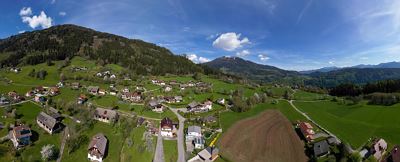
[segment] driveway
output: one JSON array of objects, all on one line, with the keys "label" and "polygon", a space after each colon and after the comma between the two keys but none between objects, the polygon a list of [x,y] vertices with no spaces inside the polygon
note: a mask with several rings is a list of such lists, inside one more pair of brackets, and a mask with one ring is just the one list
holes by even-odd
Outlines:
[{"label": "driveway", "polygon": [[158,137],[157,140],[157,144],[154,157],[153,162],[165,162],[164,154],[163,145],[163,139],[161,135],[161,129],[159,129]]},{"label": "driveway", "polygon": [[181,116],[177,111],[179,110],[177,109],[171,108],[169,107],[170,110],[175,113],[175,114],[178,118],[179,122],[179,128],[177,134],[178,153],[178,162],[184,162],[186,161],[185,156],[184,143],[185,145],[184,138],[184,123],[186,119]]}]

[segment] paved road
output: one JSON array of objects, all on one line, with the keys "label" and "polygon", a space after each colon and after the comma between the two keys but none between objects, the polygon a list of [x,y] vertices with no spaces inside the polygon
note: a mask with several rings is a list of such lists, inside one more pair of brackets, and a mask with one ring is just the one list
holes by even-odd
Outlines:
[{"label": "paved road", "polygon": [[69,135],[69,131],[68,127],[65,127],[64,131],[63,132],[63,138],[61,143],[60,154],[57,160],[57,162],[61,162],[61,161],[63,154],[65,146],[66,141]]},{"label": "paved road", "polygon": [[184,123],[186,119],[181,116],[178,112],[178,109],[170,108],[169,109],[175,113],[178,118],[179,122],[179,128],[177,134],[178,153],[178,158],[177,162],[184,162],[186,161],[185,156],[184,143],[185,145],[184,138],[184,130],[183,132],[184,127]]},{"label": "paved road", "polygon": [[158,137],[157,140],[157,144],[154,156],[153,162],[165,162],[164,154],[163,145],[163,139],[161,135],[161,129],[159,129]]}]

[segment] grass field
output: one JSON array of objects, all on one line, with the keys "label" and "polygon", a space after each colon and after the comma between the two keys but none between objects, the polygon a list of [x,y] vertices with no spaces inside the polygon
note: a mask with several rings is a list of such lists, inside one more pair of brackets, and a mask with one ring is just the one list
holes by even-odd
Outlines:
[{"label": "grass field", "polygon": [[131,134],[131,138],[133,142],[133,144],[130,148],[125,141],[121,155],[121,161],[140,162],[151,162],[153,158],[154,154],[154,150],[156,143],[156,138],[153,138],[153,151],[148,151],[145,149],[140,149],[143,148],[146,144],[145,140],[144,142],[143,133],[145,132],[145,128],[146,127],[142,126],[134,129]]},{"label": "grass field", "polygon": [[178,157],[176,156],[178,156],[177,145],[177,141],[175,140],[165,140],[163,141],[165,162],[176,162]]},{"label": "grass field", "polygon": [[[20,120],[26,124],[31,126],[31,130],[34,136],[30,139],[33,141],[33,145],[25,147],[21,153],[20,160],[25,161],[41,161],[41,157],[40,152],[43,146],[48,144],[52,144],[59,148],[60,144],[61,138],[60,134],[55,134],[51,135],[46,132],[36,124],[36,116],[40,113],[41,109],[40,107],[30,102],[14,106],[17,110],[18,113],[22,115]],[[15,120],[7,118],[1,118],[0,121],[5,124],[10,123]],[[3,156],[5,157],[0,157],[0,161],[11,161],[12,157],[8,155]],[[3,136],[6,131],[1,130],[2,136]],[[3,147],[8,144],[0,144],[0,148],[2,145]],[[11,141],[7,143],[11,145]],[[1,109],[2,112],[5,109]]]},{"label": "grass field", "polygon": [[[102,161],[109,162],[120,161],[120,153],[125,139],[123,139],[121,134],[117,130],[112,127],[112,125],[100,122],[97,122],[94,127],[94,128],[83,133],[88,136],[89,140],[90,141],[95,134],[99,133],[103,133],[106,137],[108,140],[108,153],[104,160]],[[70,154],[68,154],[67,150],[67,146],[65,149],[64,154],[62,161],[67,162],[74,162],[87,161],[87,148],[89,143],[88,143],[81,145],[76,151]]]},{"label": "grass field", "polygon": [[282,100],[277,103],[279,104],[272,104],[268,103],[260,104],[254,107],[250,110],[246,112],[241,113],[231,112],[225,112],[220,114],[220,122],[223,130],[225,131],[236,122],[243,119],[257,115],[264,111],[268,109],[277,109],[283,113],[289,120],[293,122],[297,120],[306,120],[305,118],[293,109],[287,101]]},{"label": "grass field", "polygon": [[297,90],[294,94],[294,96],[293,96],[295,100],[319,100],[324,99],[324,95],[322,94],[313,93],[307,92],[301,90]]},{"label": "grass field", "polygon": [[356,105],[341,105],[335,102],[325,101],[320,102],[295,102],[295,105],[300,109],[308,114],[311,118],[346,142],[350,143],[352,147],[357,148],[363,145],[370,137],[381,137],[391,144],[400,144],[400,139],[400,119],[397,114],[400,114],[400,103],[392,106],[378,106],[368,105],[364,102]]}]

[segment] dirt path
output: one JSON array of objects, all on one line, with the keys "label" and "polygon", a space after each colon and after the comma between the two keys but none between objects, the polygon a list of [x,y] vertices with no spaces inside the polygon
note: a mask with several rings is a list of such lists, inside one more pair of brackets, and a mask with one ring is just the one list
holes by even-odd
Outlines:
[{"label": "dirt path", "polygon": [[57,160],[57,162],[61,162],[61,161],[63,154],[65,146],[66,141],[69,135],[69,131],[68,127],[65,127],[64,131],[63,132],[63,138],[61,144],[60,150],[60,154]]}]

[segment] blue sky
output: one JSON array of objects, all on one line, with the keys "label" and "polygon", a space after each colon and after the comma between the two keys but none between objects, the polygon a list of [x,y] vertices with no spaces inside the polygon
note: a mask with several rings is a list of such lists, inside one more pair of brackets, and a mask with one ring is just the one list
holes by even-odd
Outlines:
[{"label": "blue sky", "polygon": [[26,31],[37,30],[60,24],[75,24],[131,38],[141,39],[169,48],[176,54],[187,54],[194,62],[204,62],[222,56],[238,56],[258,63],[272,65],[289,70],[303,70],[331,66],[349,66],[359,64],[375,64],[392,61],[400,61],[400,1],[390,0],[246,0],[123,0],[4,0],[0,6],[0,38],[4,38]]}]

